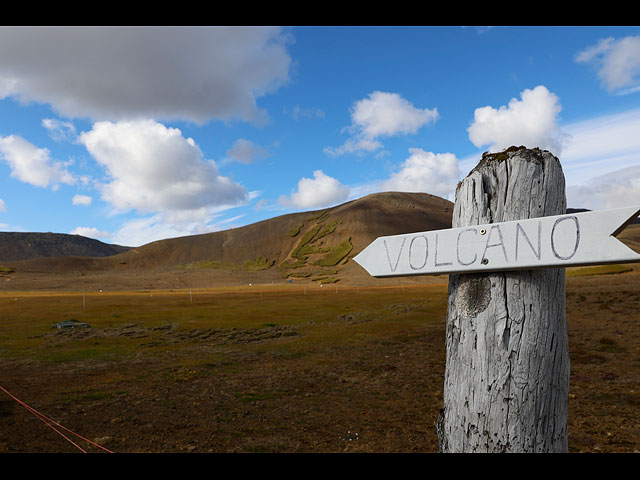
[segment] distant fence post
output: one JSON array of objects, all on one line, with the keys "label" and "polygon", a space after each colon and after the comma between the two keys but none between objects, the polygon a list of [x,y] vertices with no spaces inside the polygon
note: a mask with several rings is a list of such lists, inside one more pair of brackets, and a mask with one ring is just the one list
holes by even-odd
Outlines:
[{"label": "distant fence post", "polygon": [[[565,268],[542,268],[534,270],[486,273],[454,274],[450,275],[446,336],[446,366],[444,386],[444,406],[436,423],[440,452],[568,452],[567,422],[568,414],[569,360],[565,302]],[[457,187],[452,227],[460,227],[563,214],[566,210],[564,177],[558,158],[544,150],[512,147],[500,153],[484,155],[474,170]],[[500,237],[496,235],[483,248],[500,252],[505,248]],[[530,245],[535,246],[536,238],[529,238]]]}]

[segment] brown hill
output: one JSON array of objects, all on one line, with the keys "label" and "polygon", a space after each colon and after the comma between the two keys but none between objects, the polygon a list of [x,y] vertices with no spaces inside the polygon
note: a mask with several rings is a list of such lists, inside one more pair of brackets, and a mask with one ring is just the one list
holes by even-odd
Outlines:
[{"label": "brown hill", "polygon": [[97,240],[78,235],[55,233],[15,232],[0,232],[0,262],[38,258],[68,256],[103,257],[114,255],[127,251],[130,247],[107,244]]},{"label": "brown hill", "polygon": [[[0,289],[79,289],[200,288],[221,285],[284,283],[290,278],[296,283],[301,282],[366,284],[372,281],[371,277],[351,259],[378,236],[450,228],[453,203],[428,194],[387,192],[374,194],[334,207],[321,210],[284,215],[242,227],[219,232],[161,240],[108,257],[92,257],[80,256],[52,257],[0,263]],[[635,250],[640,252],[640,225],[630,225],[617,237]],[[442,278],[412,277],[401,281],[438,281]],[[376,284],[397,283],[398,279],[376,279]]]},{"label": "brown hill", "polygon": [[350,258],[379,236],[444,228],[449,228],[451,224],[452,202],[428,194],[388,192],[370,195],[335,207],[321,210],[283,215],[246,226],[219,232],[156,241],[108,259],[122,268],[145,269],[159,267],[210,268],[237,268],[249,270],[263,270],[275,266],[293,275],[306,273],[309,268],[317,270],[326,267],[334,267]]},{"label": "brown hill", "polygon": [[13,261],[10,266],[17,272],[67,273],[118,272],[122,274],[145,271],[174,270],[206,271],[212,276],[225,277],[225,272],[237,272],[269,273],[270,283],[275,278],[285,281],[289,276],[327,282],[337,281],[355,269],[360,276],[362,268],[349,260],[378,236],[450,228],[453,203],[430,194],[386,192],[374,194],[334,207],[316,211],[288,214],[230,230],[156,241],[110,257],[90,258],[77,256]]},{"label": "brown hill", "polygon": [[640,224],[635,223],[626,227],[616,238],[618,239],[635,251],[640,253]]}]

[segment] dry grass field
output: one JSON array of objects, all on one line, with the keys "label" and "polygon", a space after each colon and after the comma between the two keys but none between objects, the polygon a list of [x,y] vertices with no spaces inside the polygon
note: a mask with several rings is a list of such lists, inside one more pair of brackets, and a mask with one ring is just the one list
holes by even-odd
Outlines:
[{"label": "dry grass field", "polygon": [[[23,402],[72,431],[114,452],[437,452],[435,421],[442,404],[447,277],[423,277],[424,282],[404,280],[369,285],[300,283],[258,284],[229,287],[102,291],[81,292],[80,290],[0,291],[0,385]],[[567,310],[571,363],[569,443],[570,452],[639,452],[640,444],[640,265],[623,269],[569,270],[567,278]],[[0,392],[0,452],[76,452],[80,451],[7,394]],[[90,328],[55,329],[54,324],[67,320],[90,323]],[[103,451],[80,440],[77,444],[90,453]]]},{"label": "dry grass field", "polygon": [[[404,233],[409,223],[418,231],[450,227],[451,203],[428,194],[375,194],[328,210],[288,215],[233,230],[156,242],[110,257],[51,257],[0,261],[0,388],[0,446],[0,452],[76,452],[80,450],[51,428],[78,440],[54,424],[47,425],[10,395],[80,436],[114,452],[437,452],[435,422],[441,406],[445,364],[446,276],[373,279],[351,258],[380,234]],[[573,268],[567,270],[567,313],[571,367],[569,446],[570,452],[639,452],[640,444],[640,264]],[[631,225],[619,237],[640,252],[640,225]],[[55,324],[66,321],[89,326],[57,330]],[[104,452],[83,439],[77,446],[89,452]]]}]

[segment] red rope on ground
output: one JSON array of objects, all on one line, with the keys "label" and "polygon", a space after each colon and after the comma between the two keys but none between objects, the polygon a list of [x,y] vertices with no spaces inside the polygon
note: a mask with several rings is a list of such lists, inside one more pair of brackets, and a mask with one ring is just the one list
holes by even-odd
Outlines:
[{"label": "red rope on ground", "polygon": [[33,414],[44,423],[51,428],[68,441],[84,453],[88,453],[87,452],[57,429],[51,424],[54,424],[81,439],[109,453],[113,453],[113,452],[87,439],[52,420],[47,417],[17,398],[0,385],[0,389]]}]

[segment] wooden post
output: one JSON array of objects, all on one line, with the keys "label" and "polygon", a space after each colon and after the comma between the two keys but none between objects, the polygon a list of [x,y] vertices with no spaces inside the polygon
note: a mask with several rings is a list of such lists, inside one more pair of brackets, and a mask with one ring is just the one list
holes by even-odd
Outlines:
[{"label": "wooden post", "polygon": [[[436,424],[441,452],[568,452],[567,430],[569,375],[569,361],[565,303],[565,268],[543,268],[542,269],[491,273],[455,274],[450,275],[446,336],[446,366],[444,386],[444,405]],[[536,148],[512,147],[500,153],[484,155],[474,170],[457,187],[452,227],[459,227],[564,214],[566,209],[564,176],[558,159],[548,152]],[[496,236],[484,248],[501,253],[502,239]]]}]

